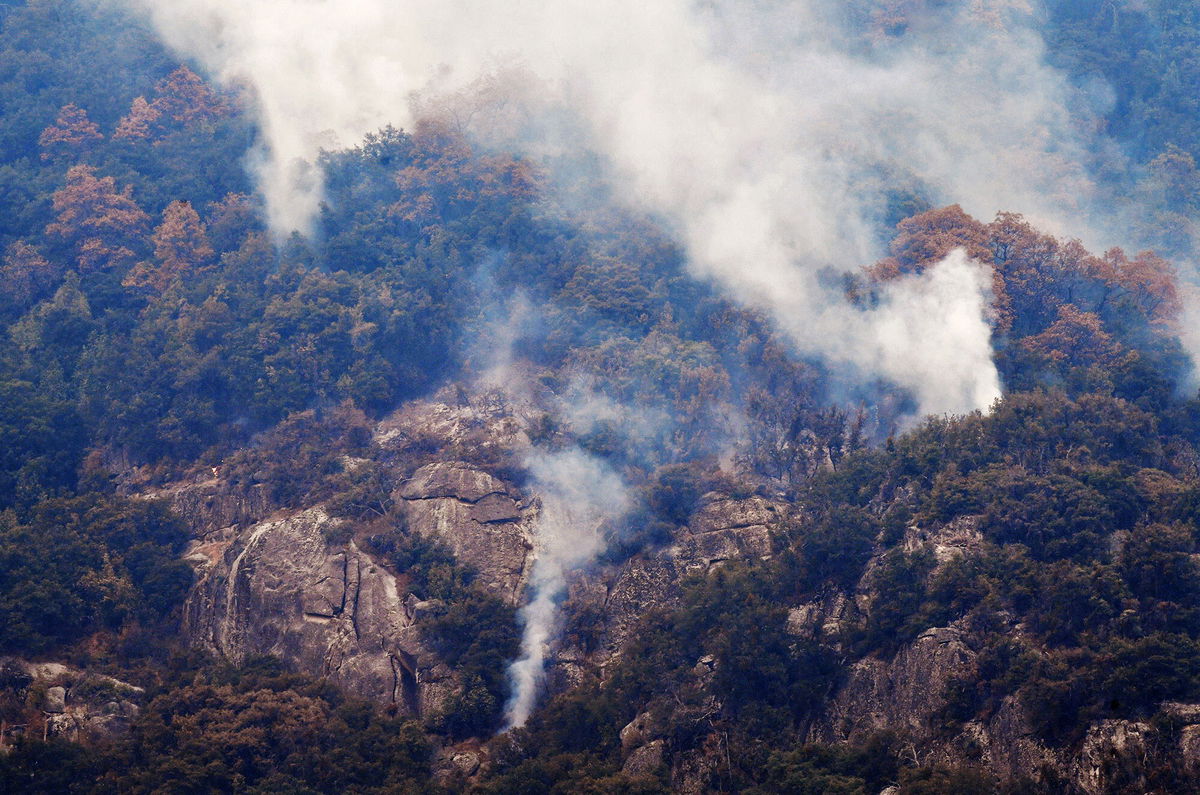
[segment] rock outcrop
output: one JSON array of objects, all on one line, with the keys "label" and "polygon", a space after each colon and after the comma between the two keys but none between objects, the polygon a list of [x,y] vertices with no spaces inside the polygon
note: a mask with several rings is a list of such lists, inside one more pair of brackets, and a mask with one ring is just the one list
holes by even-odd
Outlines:
[{"label": "rock outcrop", "polygon": [[[387,561],[377,560],[361,546],[355,523],[330,516],[322,506],[277,511],[264,500],[237,495],[216,479],[163,490],[196,536],[186,555],[199,578],[185,606],[185,632],[192,641],[235,661],[257,654],[274,654],[302,672],[330,678],[351,692],[415,715],[435,714],[462,683],[428,646],[422,627],[433,607],[407,591],[405,572],[390,571]],[[457,460],[428,462],[403,475],[413,456],[405,447],[417,433],[441,433],[433,449],[489,438],[510,444],[514,426],[468,408],[426,403],[419,413],[413,405],[380,426],[377,436],[385,463],[399,483],[391,496],[405,531],[439,540],[476,572],[479,585],[510,603],[518,603],[531,558],[530,525],[534,513],[515,488],[475,464]]]},{"label": "rock outcrop", "polygon": [[182,518],[193,536],[205,536],[222,529],[248,526],[270,515],[278,506],[272,504],[268,497],[266,485],[256,484],[244,489],[235,489],[227,482],[214,477],[206,480],[185,483],[158,493],[152,493],[145,495],[151,497],[160,496],[169,499],[175,513]]},{"label": "rock outcrop", "polygon": [[[441,607],[408,592],[406,573],[371,555],[362,540],[377,530],[331,516],[322,505],[280,511],[255,490],[236,492],[216,478],[163,489],[196,536],[187,554],[199,577],[185,608],[185,628],[192,640],[236,661],[257,654],[275,654],[303,672],[329,678],[354,693],[415,716],[437,715],[463,684],[427,642],[424,625]],[[1038,738],[1018,693],[1008,695],[987,714],[960,724],[947,723],[945,710],[955,682],[976,677],[978,640],[965,620],[924,630],[890,657],[869,656],[853,661],[810,723],[808,741],[859,742],[880,731],[892,731],[918,764],[979,764],[1002,778],[1065,782],[1086,795],[1146,784],[1139,777],[1153,755],[1170,745],[1173,763],[1200,775],[1200,705],[1164,705],[1168,734],[1156,722],[1098,721],[1075,747],[1051,748]],[[514,450],[528,444],[524,422],[501,401],[477,405],[450,396],[441,402],[410,404],[376,428],[377,464],[388,471],[393,521],[406,532],[438,540],[477,573],[475,583],[509,604],[520,604],[533,561],[532,531],[539,503],[515,485]],[[783,499],[713,493],[705,494],[690,518],[663,542],[622,561],[571,574],[563,610],[565,630],[548,652],[547,685],[562,689],[603,671],[618,658],[647,608],[676,604],[685,579],[738,559],[765,560],[775,553],[776,527],[792,518]],[[679,792],[705,792],[722,751],[722,738],[707,733],[720,707],[710,692],[715,659],[699,659],[685,700],[663,714],[644,712],[621,732],[623,772],[632,777],[667,778]],[[880,550],[852,591],[831,590],[788,611],[786,630],[798,641],[815,641],[850,656],[855,632],[870,616],[876,596],[872,583],[884,561]],[[85,733],[129,719],[134,699],[81,709],[78,694],[66,680],[47,685],[40,704],[55,731]],[[932,552],[933,577],[948,564],[978,551],[984,541],[972,517],[942,526],[907,528],[899,546],[905,553]],[[464,784],[487,766],[486,749],[475,745],[444,748],[436,766],[443,781]],[[670,737],[688,725],[697,741],[679,749]]]},{"label": "rock outcrop", "polygon": [[1072,767],[1072,781],[1084,795],[1100,795],[1118,790],[1143,792],[1147,790],[1145,773],[1151,753],[1152,737],[1157,733],[1149,724],[1124,720],[1101,720],[1090,727]]},{"label": "rock outcrop", "polygon": [[531,558],[531,512],[529,506],[520,502],[509,487],[493,475],[464,462],[437,462],[423,466],[398,488],[394,498],[410,530],[442,541],[458,559],[478,572],[479,582],[490,592],[511,603],[518,603]]},{"label": "rock outcrop", "polygon": [[204,573],[185,605],[185,630],[189,637],[235,661],[257,654],[275,654],[306,673],[326,676],[362,697],[395,705],[416,716],[437,707],[455,687],[452,674],[423,644],[415,610],[416,599],[404,593],[398,579],[357,546],[355,540],[337,541],[340,522],[317,507],[254,524],[226,544]]},{"label": "rock outcrop", "polygon": [[783,506],[757,496],[739,499],[716,493],[706,494],[687,525],[677,528],[668,545],[643,551],[621,564],[576,574],[569,583],[568,624],[581,617],[595,625],[589,628],[596,641],[591,648],[584,648],[567,638],[551,654],[549,677],[560,687],[579,681],[588,667],[602,666],[617,656],[648,607],[669,607],[678,601],[685,578],[735,559],[766,559],[772,555],[772,534],[783,513]]},{"label": "rock outcrop", "polygon": [[56,662],[32,662],[10,657],[0,658],[0,688],[9,703],[24,705],[24,717],[5,723],[0,735],[0,748],[19,735],[32,731],[47,737],[58,737],[86,744],[115,739],[128,731],[144,700],[144,689],[111,677],[84,671]]},{"label": "rock outcrop", "polygon": [[918,741],[926,741],[933,732],[932,718],[945,704],[946,687],[954,677],[967,677],[975,672],[975,654],[967,645],[961,631],[954,627],[927,629],[911,644],[900,650],[890,662],[870,656],[852,664],[844,683],[827,707],[824,723],[816,734],[823,740],[860,739],[883,729],[901,730]]}]

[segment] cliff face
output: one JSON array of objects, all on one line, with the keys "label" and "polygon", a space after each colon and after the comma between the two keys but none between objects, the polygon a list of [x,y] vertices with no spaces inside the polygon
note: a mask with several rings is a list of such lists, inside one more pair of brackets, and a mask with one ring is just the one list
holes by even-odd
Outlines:
[{"label": "cliff face", "polygon": [[571,584],[568,610],[574,614],[586,614],[598,620],[598,639],[591,648],[565,643],[557,648],[551,660],[550,673],[564,683],[576,682],[583,672],[618,655],[629,635],[648,608],[671,606],[677,602],[682,580],[690,574],[704,573],[728,560],[770,557],[772,553],[772,531],[785,507],[756,496],[739,500],[711,492],[703,497],[700,506],[687,525],[677,529],[668,545],[636,555],[619,566],[601,567],[575,577]]},{"label": "cliff face", "polygon": [[[361,541],[370,530],[332,515],[321,505],[300,509],[276,509],[257,487],[240,491],[216,478],[164,490],[195,535],[187,556],[199,578],[185,606],[185,631],[190,640],[235,661],[257,654],[275,654],[305,672],[328,677],[357,694],[416,715],[435,714],[463,684],[431,648],[426,633],[427,605],[408,590],[406,575],[369,553]],[[527,443],[507,408],[434,402],[412,405],[381,423],[376,433],[381,462],[396,484],[391,497],[395,512],[409,532],[441,541],[459,560],[477,572],[476,582],[492,595],[519,606],[533,560],[532,527],[539,507],[514,482],[475,463],[447,458],[465,450],[493,458]],[[679,528],[669,544],[624,562],[572,576],[569,612],[589,611],[600,619],[601,642],[584,647],[561,641],[551,650],[550,679],[566,684],[620,652],[625,637],[648,606],[669,604],[678,596],[680,579],[736,558],[771,555],[771,528],[784,508],[758,496],[740,500],[710,493],[687,527]]]},{"label": "cliff face", "polygon": [[[1081,739],[1056,748],[1038,736],[1030,706],[1017,693],[1006,696],[985,716],[959,723],[947,718],[955,685],[980,678],[980,653],[985,635],[965,620],[924,630],[889,656],[868,655],[855,660],[845,641],[868,619],[878,600],[874,578],[884,564],[882,550],[867,565],[858,586],[848,592],[829,592],[816,600],[792,607],[787,614],[787,631],[799,641],[820,641],[850,661],[822,703],[814,705],[807,742],[861,744],[884,731],[898,739],[903,754],[917,766],[970,764],[984,768],[1002,780],[1025,781],[1042,790],[1100,795],[1104,793],[1158,791],[1146,776],[1155,767],[1200,771],[1200,704],[1163,703],[1152,721],[1095,720]],[[719,711],[719,703],[702,697],[715,663],[710,657],[698,660],[682,699],[676,705],[661,705],[636,717],[620,734],[626,773],[652,768],[666,770],[675,791],[703,793],[720,774],[722,739],[713,733],[683,749],[673,748],[673,739],[686,726],[698,727]],[[973,554],[982,540],[972,520],[959,520],[938,528],[910,527],[899,547],[909,553],[929,552],[936,564],[925,576],[932,579],[944,564]],[[763,502],[755,500],[724,506],[736,515],[721,524],[750,524],[752,516],[762,516]],[[650,562],[633,561],[621,583]],[[1024,627],[1013,623],[1004,631],[1018,637]]]},{"label": "cliff face", "polygon": [[[236,493],[219,479],[166,490],[196,535],[188,555],[199,577],[184,611],[188,638],[235,661],[256,654],[275,654],[303,672],[328,677],[349,691],[415,716],[437,715],[464,687],[461,676],[441,658],[428,639],[431,605],[410,592],[407,575],[372,554],[363,539],[372,530],[361,522],[335,518],[323,504],[281,511],[256,491]],[[978,677],[981,636],[965,621],[925,628],[891,655],[857,657],[845,640],[876,610],[875,578],[885,563],[880,547],[855,588],[789,607],[786,630],[798,641],[817,641],[835,650],[848,664],[823,702],[812,706],[807,740],[820,743],[860,742],[881,731],[893,732],[916,764],[980,764],[1005,779],[1023,778],[1092,795],[1136,784],[1150,760],[1170,757],[1200,772],[1200,705],[1164,705],[1165,722],[1098,721],[1074,744],[1054,749],[1037,737],[1026,704],[1009,694],[987,716],[956,723],[945,718],[953,685]],[[507,604],[521,605],[533,560],[532,532],[539,503],[517,483],[511,462],[525,443],[523,424],[507,407],[442,401],[409,406],[377,427],[378,462],[390,476],[393,511],[409,532],[438,540],[477,573],[476,583]],[[563,620],[568,629],[586,616],[590,632],[563,632],[549,650],[547,684],[554,691],[604,671],[619,656],[646,609],[677,604],[683,579],[737,559],[764,559],[773,556],[776,532],[792,506],[763,496],[736,497],[716,492],[704,495],[689,520],[666,541],[619,562],[571,575]],[[686,703],[641,714],[621,735],[627,774],[663,772],[678,791],[704,792],[722,752],[720,737],[706,735],[708,719],[720,706],[708,693],[714,661],[697,660]],[[970,518],[931,528],[909,527],[898,547],[908,553],[928,553],[934,569],[975,553],[983,539]],[[474,774],[481,762],[478,750],[470,750],[470,773],[447,755],[444,765],[458,776]],[[684,750],[673,745],[680,726],[691,726],[700,739]]]},{"label": "cliff face", "polygon": [[396,490],[395,500],[410,529],[443,542],[458,559],[478,572],[480,583],[490,592],[514,604],[518,602],[531,561],[530,523],[532,516],[529,504],[520,502],[516,489],[477,467],[461,462],[440,462],[424,465]]},{"label": "cliff face", "polygon": [[190,638],[237,662],[252,654],[273,654],[312,674],[327,676],[356,694],[385,703],[394,703],[415,714],[440,692],[438,682],[450,676],[420,645],[414,599],[406,600],[395,578],[384,571],[351,540],[340,542],[328,539],[342,524],[317,507],[251,524],[228,542],[211,542],[203,546],[209,565],[185,606],[185,630]]},{"label": "cliff face", "polygon": [[[169,488],[158,495],[168,496],[195,536],[186,556],[197,572],[197,582],[184,607],[184,632],[191,641],[236,662],[257,654],[274,654],[305,673],[328,677],[353,693],[417,716],[435,714],[463,684],[430,647],[426,627],[432,607],[408,590],[406,575],[364,549],[363,537],[372,531],[366,524],[332,516],[322,505],[286,510],[269,503],[261,486],[240,487],[215,479]],[[435,403],[410,406],[379,426],[376,438],[382,468],[396,486],[390,495],[397,520],[411,533],[438,540],[477,573],[477,582],[489,593],[511,604],[519,603],[530,560],[532,510],[515,487],[470,462],[434,459],[460,448],[511,447],[515,425],[491,410]]]}]

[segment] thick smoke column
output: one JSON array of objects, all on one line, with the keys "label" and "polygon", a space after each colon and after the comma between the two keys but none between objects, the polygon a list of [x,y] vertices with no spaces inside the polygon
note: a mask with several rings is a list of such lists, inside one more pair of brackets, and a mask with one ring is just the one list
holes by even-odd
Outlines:
[{"label": "thick smoke column", "polygon": [[535,528],[535,560],[530,578],[531,598],[521,612],[524,631],[521,654],[509,669],[514,691],[505,711],[506,727],[522,726],[532,711],[544,669],[548,643],[555,633],[558,613],[557,606],[565,591],[567,572],[592,562],[605,545],[599,528],[606,519],[618,517],[627,510],[630,499],[621,478],[602,462],[577,448],[562,452],[533,452],[525,462],[533,478],[533,489],[539,494],[541,505]]},{"label": "thick smoke column", "polygon": [[[956,412],[966,406],[987,407],[1000,395],[999,377],[994,368],[975,366],[978,362],[990,360],[990,332],[981,322],[990,294],[990,271],[969,259],[961,249],[955,250],[933,268],[900,284],[890,284],[879,307],[848,321],[861,321],[875,338],[864,348],[878,358],[864,361],[869,371],[880,374],[895,382],[909,385],[922,409],[928,413]],[[843,314],[825,320],[827,328],[836,328],[848,318]],[[852,344],[860,338],[854,329],[846,329],[840,337]],[[843,352],[845,360],[864,360],[852,351]],[[919,342],[919,355],[913,355],[914,340]]]},{"label": "thick smoke column", "polygon": [[[517,4],[454,0],[123,0],[149,11],[165,39],[226,83],[247,85],[255,97],[265,142],[255,166],[275,230],[308,229],[322,194],[312,164],[320,148],[349,144],[387,123],[411,127],[415,93],[427,101],[459,91],[513,63],[537,82],[537,89],[508,100],[572,109],[584,140],[554,141],[557,146],[591,147],[605,154],[626,197],[674,223],[696,273],[714,280],[740,300],[769,310],[803,352],[821,354],[866,378],[880,373],[915,392],[924,411],[958,411],[986,407],[998,392],[981,308],[987,295],[961,262],[944,264],[929,279],[901,280],[889,290],[890,305],[868,313],[852,308],[821,274],[854,270],[879,255],[876,232],[886,172],[908,172],[940,202],[956,201],[978,216],[1012,208],[1053,229],[1078,231],[1079,199],[1087,195],[1080,145],[1069,120],[1066,82],[1042,63],[1043,45],[1012,2],[965,1],[915,19],[904,39],[872,46],[842,25],[846,4],[823,0],[783,2],[660,0],[533,0]],[[507,143],[535,148],[548,142],[530,140],[531,121]],[[509,117],[537,119],[531,106]],[[491,123],[472,130],[502,136]]]}]

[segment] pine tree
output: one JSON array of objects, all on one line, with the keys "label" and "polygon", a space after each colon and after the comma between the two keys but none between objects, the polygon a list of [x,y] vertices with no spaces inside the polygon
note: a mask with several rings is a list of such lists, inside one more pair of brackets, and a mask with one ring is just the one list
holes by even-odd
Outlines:
[{"label": "pine tree", "polygon": [[213,257],[213,250],[208,240],[204,226],[196,212],[187,201],[174,201],[164,210],[162,223],[156,228],[151,238],[154,248],[154,262],[141,262],[130,271],[123,282],[128,286],[147,287],[156,292],[161,292],[175,282],[207,265]]},{"label": "pine tree", "polygon": [[56,220],[46,227],[46,234],[64,239],[76,248],[80,269],[84,271],[112,268],[134,257],[132,248],[137,246],[146,231],[148,217],[133,199],[131,186],[118,192],[113,177],[98,177],[94,168],[78,164],[68,171],[66,185],[54,193],[52,199]]},{"label": "pine tree", "polygon": [[98,126],[89,119],[85,110],[72,103],[62,107],[54,123],[43,130],[38,142],[42,151],[41,158],[47,160],[70,155],[75,158],[89,149],[96,142],[103,139]]}]

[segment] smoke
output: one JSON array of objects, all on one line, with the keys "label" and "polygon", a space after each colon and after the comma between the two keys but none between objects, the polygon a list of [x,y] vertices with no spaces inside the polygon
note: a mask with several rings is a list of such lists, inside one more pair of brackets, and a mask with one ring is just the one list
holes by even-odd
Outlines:
[{"label": "smoke", "polygon": [[[561,450],[532,445],[525,450],[521,460],[530,478],[527,488],[538,497],[538,509],[533,528],[533,560],[527,584],[529,598],[519,615],[523,630],[520,655],[509,665],[511,696],[505,707],[505,730],[523,725],[533,710],[542,683],[549,646],[559,628],[559,604],[565,594],[569,573],[594,563],[607,544],[600,528],[625,514],[633,501],[623,480],[610,465],[572,443]],[[633,444],[643,443],[652,422],[667,422],[667,417],[636,407],[623,405],[593,389],[591,380],[582,375],[573,377],[560,396],[533,386],[534,376],[516,354],[520,341],[541,333],[542,314],[521,291],[502,300],[491,277],[496,260],[484,261],[475,278],[487,308],[467,350],[478,389],[499,391],[516,407],[548,407],[573,438],[589,434],[601,424],[621,421],[622,434]]]},{"label": "smoke", "polygon": [[[865,365],[868,372],[877,373],[894,382],[909,385],[924,413],[954,413],[966,406],[988,408],[1001,394],[999,378],[994,368],[975,366],[980,361],[990,361],[990,330],[982,320],[990,302],[991,270],[971,260],[958,248],[933,267],[900,283],[890,283],[879,305],[855,318],[840,312],[824,320],[824,327],[837,330],[839,323],[848,324],[836,337],[839,346],[859,346],[836,351],[836,355]],[[876,358],[866,359],[862,351]]]},{"label": "smoke", "polygon": [[[839,0],[529,0],[517,3],[435,0],[111,0],[148,13],[165,41],[226,85],[243,87],[253,100],[263,139],[250,164],[277,234],[311,231],[323,194],[316,159],[321,150],[350,145],[387,124],[411,128],[421,114],[438,113],[486,143],[569,161],[571,152],[596,151],[606,160],[609,181],[624,202],[663,219],[686,247],[691,269],[743,303],[765,309],[800,352],[822,356],[849,381],[883,377],[910,390],[923,413],[986,409],[1001,394],[990,347],[988,273],[958,250],[928,270],[889,283],[864,306],[846,300],[840,278],[881,255],[880,229],[894,182],[916,185],[936,204],[958,203],[978,218],[1013,209],[1048,231],[1078,235],[1092,248],[1113,243],[1092,224],[1091,187],[1084,168],[1090,144],[1071,120],[1112,100],[1101,89],[1078,95],[1044,60],[1044,47],[1021,0],[952,0],[912,19],[904,37],[869,39],[845,19],[852,4]],[[569,571],[593,562],[604,545],[599,527],[627,510],[631,500],[619,475],[595,457],[572,447],[565,451],[530,450],[525,461],[540,503],[521,657],[510,668],[514,694],[505,711],[509,727],[524,724],[534,704]],[[471,353],[481,382],[528,401],[534,391],[512,355],[514,344],[539,322],[537,310],[518,295]],[[667,418],[646,408],[634,413],[581,378],[570,384],[557,411],[577,434],[617,423],[635,444],[661,433]]]},{"label": "smoke", "polygon": [[[767,308],[804,353],[827,355],[850,370],[885,375],[917,394],[923,411],[984,409],[996,395],[981,306],[985,294],[959,263],[943,266],[934,278],[902,281],[889,289],[889,310],[856,312],[819,275],[856,269],[879,255],[878,224],[886,203],[887,174],[905,174],[940,203],[958,202],[976,216],[1017,209],[1053,231],[1080,233],[1090,189],[1082,167],[1085,151],[1066,108],[1081,104],[1060,75],[1043,63],[1043,46],[1020,2],[961,2],[912,19],[905,37],[872,43],[845,23],[847,5],[829,0],[718,0],[478,2],[474,0],[123,0],[148,12],[168,44],[198,60],[223,83],[247,86],[254,98],[264,137],[253,166],[276,231],[309,230],[322,194],[313,162],[320,149],[351,143],[387,123],[412,126],[417,108],[436,105],[439,98],[484,89],[510,103],[506,124],[480,123],[466,107],[458,118],[475,133],[527,147],[593,147],[606,157],[625,199],[667,218],[687,247],[692,268],[749,304]],[[547,108],[570,109],[575,126],[544,123]],[[516,73],[536,82],[531,90],[517,90]],[[912,312],[942,311],[945,323]],[[568,140],[546,141],[550,127]]]},{"label": "smoke", "polygon": [[631,406],[617,401],[599,390],[595,378],[578,374],[573,376],[556,408],[566,421],[574,433],[583,436],[608,428],[619,427],[622,435],[634,449],[644,449],[655,445],[656,441],[672,424],[671,418],[662,407],[640,406],[635,410]]},{"label": "smoke", "polygon": [[567,573],[594,561],[605,544],[600,530],[604,520],[617,518],[629,508],[630,498],[622,479],[601,461],[576,448],[558,452],[532,451],[525,462],[532,478],[532,487],[539,496],[541,505],[534,529],[535,558],[530,577],[531,599],[521,611],[524,632],[520,657],[509,668],[513,692],[505,711],[506,728],[522,726],[531,713],[543,674],[548,644],[557,629],[558,604],[565,592]]}]

